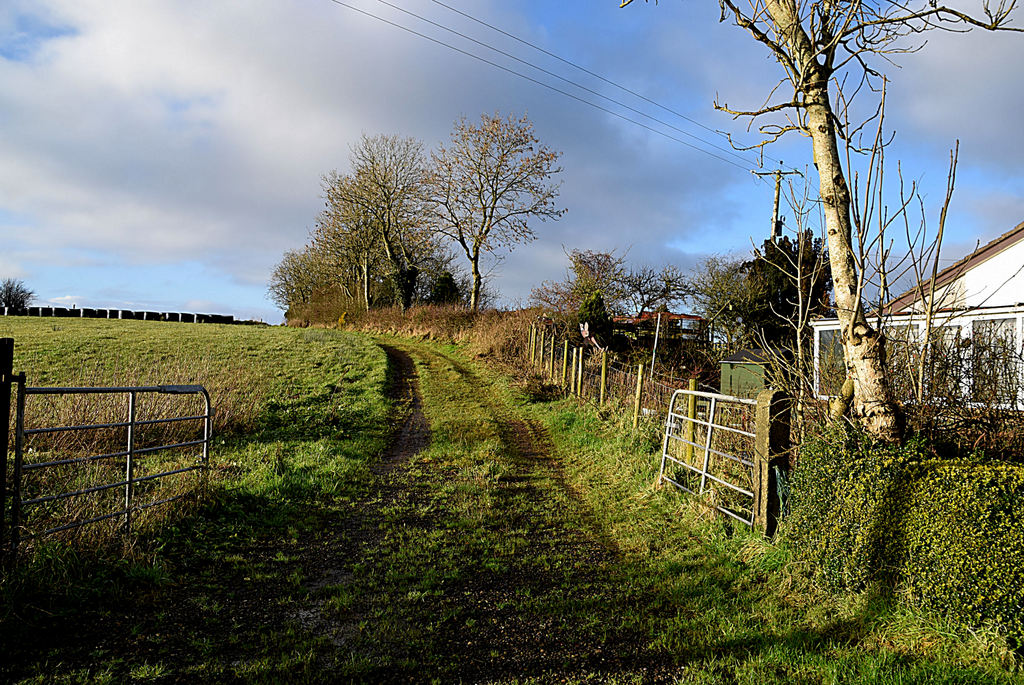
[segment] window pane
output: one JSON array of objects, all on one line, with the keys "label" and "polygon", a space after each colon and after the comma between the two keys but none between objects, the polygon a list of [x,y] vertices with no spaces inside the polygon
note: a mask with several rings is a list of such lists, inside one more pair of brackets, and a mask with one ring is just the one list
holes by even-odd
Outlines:
[{"label": "window pane", "polygon": [[818,362],[819,376],[819,394],[826,395],[838,395],[846,376],[845,366],[840,338],[840,332],[836,330],[819,330],[819,358]]},{"label": "window pane", "polygon": [[978,320],[973,322],[972,349],[973,365],[972,396],[975,401],[995,404],[1014,403],[1020,392],[1019,356],[1016,338],[1016,320],[1011,318],[1004,319]]}]

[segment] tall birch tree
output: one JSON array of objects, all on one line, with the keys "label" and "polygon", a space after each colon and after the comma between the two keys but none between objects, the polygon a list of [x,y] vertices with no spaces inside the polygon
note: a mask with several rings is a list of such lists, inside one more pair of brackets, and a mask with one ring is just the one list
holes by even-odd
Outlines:
[{"label": "tall birch tree", "polygon": [[[855,234],[863,240],[865,227],[855,225],[856,213],[848,179],[851,161],[840,152],[858,149],[857,135],[866,122],[849,124],[851,100],[859,93],[878,93],[883,76],[875,62],[890,63],[894,55],[914,49],[908,41],[929,30],[963,31],[973,29],[1021,31],[1008,23],[1016,2],[1001,0],[995,5],[983,0],[978,16],[931,0],[898,1],[868,0],[719,0],[723,21],[731,21],[767,49],[785,73],[780,83],[771,89],[763,106],[747,111],[716,103],[716,108],[740,118],[757,119],[770,114],[774,119],[759,128],[765,139],[755,147],[762,147],[793,131],[810,139],[817,173],[842,340],[853,415],[874,437],[891,442],[901,439],[901,421],[886,375],[885,335],[868,322],[863,301]],[[878,142],[866,152],[878,153]],[[634,0],[620,0],[622,8]],[[853,84],[845,93],[843,83]]]}]

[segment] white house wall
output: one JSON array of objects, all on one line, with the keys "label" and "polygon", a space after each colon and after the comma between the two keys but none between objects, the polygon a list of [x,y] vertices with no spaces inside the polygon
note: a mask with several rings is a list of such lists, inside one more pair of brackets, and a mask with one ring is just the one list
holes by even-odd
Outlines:
[{"label": "white house wall", "polygon": [[949,294],[945,296],[937,294],[936,301],[940,308],[965,308],[1013,306],[1024,303],[1024,240],[1012,246],[968,270],[944,289]]}]

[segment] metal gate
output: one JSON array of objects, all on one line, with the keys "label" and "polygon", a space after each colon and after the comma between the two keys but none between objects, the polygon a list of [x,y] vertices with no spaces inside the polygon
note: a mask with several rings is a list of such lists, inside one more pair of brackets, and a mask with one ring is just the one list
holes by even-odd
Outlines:
[{"label": "metal gate", "polygon": [[[212,425],[212,410],[208,392],[202,385],[169,385],[122,387],[27,387],[25,373],[10,377],[17,384],[13,466],[10,491],[10,553],[13,560],[22,538],[37,538],[111,519],[123,518],[123,531],[131,532],[133,518],[138,512],[175,501],[192,493],[188,491],[171,496],[146,499],[147,490],[159,480],[196,471],[204,473],[208,467]],[[127,400],[124,420],[26,428],[26,399],[30,396],[56,396],[60,395],[124,395]],[[97,454],[87,453],[71,456],[58,450],[35,450],[28,444],[33,436],[52,436],[124,430],[122,449]],[[203,412],[139,420],[137,413],[139,397],[145,395],[199,395],[203,401]],[[113,510],[99,510],[82,504],[85,516],[39,516],[42,529],[35,530],[25,523],[33,511],[112,491],[123,494],[108,504]],[[139,428],[199,421],[195,438],[173,442],[138,445]],[[189,449],[189,454],[172,453],[172,465],[155,463],[154,453]],[[2,470],[6,482],[7,457],[4,449]],[[0,502],[0,519],[7,508]],[[47,476],[63,469],[63,476]]]},{"label": "metal gate", "polygon": [[708,497],[711,505],[718,511],[752,528],[757,514],[757,474],[755,470],[756,435],[755,431],[757,400],[699,391],[679,389],[671,397],[666,424],[658,483],[667,482],[682,490],[695,495]]}]

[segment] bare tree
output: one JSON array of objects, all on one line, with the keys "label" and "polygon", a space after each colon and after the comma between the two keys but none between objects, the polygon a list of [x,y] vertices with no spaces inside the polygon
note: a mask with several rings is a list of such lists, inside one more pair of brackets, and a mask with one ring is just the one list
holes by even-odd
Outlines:
[{"label": "bare tree", "polygon": [[268,286],[268,297],[283,311],[287,311],[297,306],[309,303],[316,292],[328,286],[330,279],[320,255],[312,248],[307,246],[299,250],[290,250],[285,252],[281,261],[273,270]]},{"label": "bare tree", "polygon": [[[858,93],[876,91],[882,75],[873,60],[891,61],[893,55],[910,50],[904,39],[935,29],[962,31],[977,27],[989,30],[1021,30],[1007,25],[1016,2],[1001,0],[995,7],[983,0],[981,19],[933,0],[906,2],[837,2],[833,0],[749,0],[743,7],[738,0],[720,0],[723,20],[730,19],[767,49],[786,74],[781,83],[771,90],[764,105],[752,110],[738,110],[717,102],[716,107],[737,117],[753,120],[769,114],[786,117],[759,127],[765,139],[755,147],[762,147],[793,131],[810,138],[817,171],[846,365],[850,384],[853,415],[872,435],[893,442],[901,438],[900,420],[886,376],[885,336],[868,322],[858,283],[851,194],[848,182],[849,158],[845,167],[838,140],[853,141],[865,123],[847,124],[851,103]],[[787,82],[790,90],[781,99],[772,100]],[[621,0],[620,7],[630,4],[633,0]]]},{"label": "bare tree", "polygon": [[733,351],[737,346],[754,341],[748,328],[749,314],[764,298],[765,293],[758,289],[760,283],[747,277],[744,259],[713,254],[700,262],[689,278],[687,287],[690,306],[706,321],[713,337],[725,343],[726,350]]},{"label": "bare tree", "polygon": [[646,265],[633,268],[623,277],[622,282],[625,295],[638,316],[660,306],[668,307],[685,299],[689,291],[688,280],[679,269],[669,264],[659,269]]},{"label": "bare tree", "polygon": [[827,252],[823,249],[823,239],[819,209],[810,196],[811,191],[805,175],[801,174],[803,181],[799,187],[787,181],[785,198],[793,212],[792,222],[796,240],[792,241],[785,237],[772,244],[780,248],[757,255],[756,262],[762,269],[774,271],[781,283],[774,283],[774,292],[767,299],[769,309],[782,333],[770,341],[763,328],[758,336],[758,342],[768,366],[768,373],[773,387],[787,390],[795,400],[794,427],[797,435],[803,438],[808,422],[808,411],[816,406],[807,400],[814,395],[813,336],[810,320],[830,314],[832,283]]},{"label": "bare tree", "polygon": [[556,312],[567,314],[578,311],[583,301],[594,292],[600,292],[608,312],[613,314],[622,313],[625,294],[623,280],[626,275],[624,264],[626,257],[610,252],[574,249],[566,254],[571,264],[563,281],[546,281],[532,290],[530,300],[535,305],[544,307]]},{"label": "bare tree", "polygon": [[319,215],[312,236],[312,242],[327,262],[332,264],[339,277],[340,284],[348,296],[356,299],[354,289],[358,289],[365,311],[371,308],[371,281],[378,276],[384,265],[385,257],[378,231],[372,216],[361,203],[354,203],[345,199],[357,196],[360,191],[354,187],[356,180],[350,176],[341,176],[335,170],[323,176],[323,187],[328,201],[326,207]]},{"label": "bare tree", "polygon": [[330,185],[331,176],[325,177],[328,205],[336,205],[342,212],[358,214],[376,234],[385,255],[390,265],[395,286],[403,311],[409,307],[414,293],[421,259],[433,248],[433,238],[427,226],[425,199],[426,170],[422,143],[412,138],[382,135],[370,137],[364,135],[352,150],[351,161],[353,172],[351,177],[332,177],[344,181]]},{"label": "bare tree", "polygon": [[555,206],[559,186],[551,182],[552,177],[561,171],[556,165],[559,154],[539,142],[527,117],[484,115],[477,126],[463,118],[457,121],[448,147],[442,146],[432,156],[433,167],[430,185],[430,199],[435,212],[438,230],[457,244],[470,262],[472,278],[471,308],[475,311],[479,309],[480,289],[483,278],[480,268],[481,255],[533,240],[536,236],[529,224],[531,219],[557,219],[566,211]]},{"label": "bare tree", "polygon": [[26,286],[22,280],[11,278],[5,278],[0,284],[0,306],[20,311],[27,309],[35,297],[35,293]]}]

